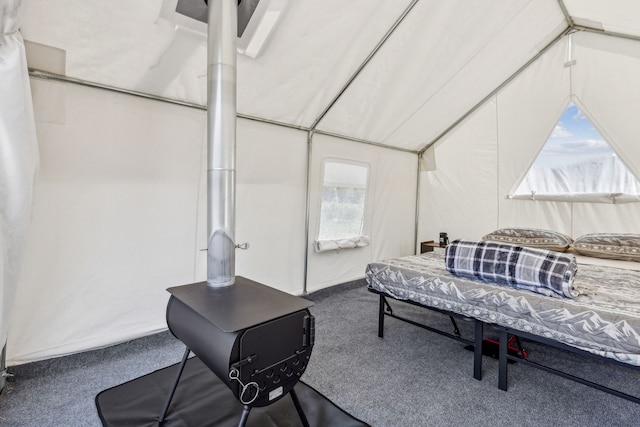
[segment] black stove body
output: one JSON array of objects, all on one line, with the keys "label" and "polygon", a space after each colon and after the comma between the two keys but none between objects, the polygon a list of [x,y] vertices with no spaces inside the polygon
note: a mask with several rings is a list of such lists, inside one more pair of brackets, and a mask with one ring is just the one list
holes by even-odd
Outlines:
[{"label": "black stove body", "polygon": [[[184,343],[187,348],[183,362],[191,351],[229,387],[235,396],[246,408],[267,406],[290,392],[306,369],[314,343],[314,318],[308,309],[313,303],[241,277],[236,277],[236,283],[230,286],[218,288],[208,286],[206,282],[176,287],[167,289],[172,295],[168,303],[166,315],[168,326],[173,335]],[[170,403],[171,395],[165,409],[165,414]]]}]

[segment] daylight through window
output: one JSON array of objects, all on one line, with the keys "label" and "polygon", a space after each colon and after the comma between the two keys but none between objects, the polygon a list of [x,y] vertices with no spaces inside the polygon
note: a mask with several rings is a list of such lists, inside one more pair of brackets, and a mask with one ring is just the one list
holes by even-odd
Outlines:
[{"label": "daylight through window", "polygon": [[593,198],[598,197],[603,201],[620,202],[626,197],[633,202],[640,193],[640,182],[627,168],[589,119],[583,114],[575,104],[571,103],[565,111],[529,171],[511,197],[516,198],[530,198],[540,200],[557,200],[568,199],[578,201],[598,201]]},{"label": "daylight through window", "polygon": [[323,183],[318,240],[333,240],[344,239],[361,236],[363,231],[368,174],[368,165],[332,161],[324,161]]}]

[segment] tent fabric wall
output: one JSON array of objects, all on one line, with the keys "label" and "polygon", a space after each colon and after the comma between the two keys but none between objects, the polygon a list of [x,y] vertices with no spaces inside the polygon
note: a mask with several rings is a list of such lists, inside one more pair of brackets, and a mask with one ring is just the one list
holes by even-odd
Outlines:
[{"label": "tent fabric wall", "polygon": [[526,174],[550,135],[570,100],[570,69],[564,65],[567,57],[565,40],[557,43],[540,58],[498,94],[497,103],[498,113],[497,122],[499,145],[499,156],[500,194],[502,198],[514,191]]},{"label": "tent fabric wall", "polygon": [[495,97],[487,102],[461,125],[451,132],[446,137],[430,148],[436,160],[435,169],[420,173],[421,186],[419,229],[420,241],[433,240],[438,242],[439,232],[447,232],[451,241],[456,238],[479,239],[484,230],[496,228],[498,215],[497,161],[496,102]]},{"label": "tent fabric wall", "polygon": [[[317,134],[313,139],[312,148],[310,196],[309,243],[307,248],[308,258],[308,292],[339,283],[364,277],[366,265],[372,261],[396,256],[412,254],[415,229],[415,213],[417,173],[417,155],[348,141]],[[322,188],[322,161],[327,158],[353,160],[369,164],[369,175],[365,216],[365,223],[363,234],[371,236],[370,245],[363,247],[318,253],[313,250],[313,241],[318,237],[319,217]]]},{"label": "tent fabric wall", "polygon": [[[615,5],[603,0],[455,0],[292,1],[257,58],[238,57],[238,122],[237,243],[249,242],[250,250],[237,252],[237,273],[298,294],[305,282],[309,291],[363,276],[366,262],[414,252],[416,203],[420,205],[418,241],[436,238],[441,230],[455,237],[477,238],[498,227],[520,225],[554,229],[570,234],[597,231],[638,231],[638,204],[603,206],[589,203],[537,202],[504,198],[524,174],[568,102],[574,101],[589,113],[633,172],[640,172],[636,113],[640,96],[638,41],[591,33],[600,29],[640,36],[636,0],[619,0]],[[176,0],[112,0],[32,0],[21,29],[29,45],[32,75],[91,84],[167,100],[193,103],[194,109],[63,83],[32,78],[40,148],[45,155],[35,202],[9,340],[9,362],[20,363],[111,344],[163,328],[167,286],[203,280],[205,231],[204,174],[206,70],[206,25],[175,13]],[[367,231],[372,243],[364,248],[316,253],[311,246],[317,234],[321,162],[326,157],[347,158],[371,165]],[[435,142],[422,158],[426,171],[420,174],[419,197],[416,201],[418,153]],[[570,56],[566,38],[548,48],[560,35],[576,31]],[[308,232],[305,236],[307,201],[309,205]]]},{"label": "tent fabric wall", "polygon": [[[634,218],[640,217],[640,204],[606,205],[592,203],[516,200],[506,198],[527,172],[569,102],[577,100],[589,113],[611,135],[612,144],[625,163],[635,165],[640,157],[636,135],[640,134],[638,121],[631,117],[640,106],[636,105],[640,96],[640,80],[630,77],[638,75],[640,42],[589,33],[572,34],[573,50],[570,56],[568,36],[563,38],[473,114],[434,146],[436,171],[422,172],[420,228],[420,240],[434,239],[439,231],[449,231],[451,239],[459,237],[476,239],[497,228],[519,226],[552,229],[575,237],[593,232],[640,232],[640,224]],[[495,153],[483,157],[477,150],[492,132],[496,138]],[[481,158],[480,169],[496,170],[496,175],[467,172]],[[468,208],[463,216],[451,213],[463,211],[467,200],[478,200],[476,209]]]},{"label": "tent fabric wall", "polygon": [[514,190],[523,178],[552,132],[559,118],[570,101],[570,69],[564,65],[567,60],[567,43],[565,38],[558,42],[533,64],[500,92],[497,97],[498,163],[498,198],[499,204],[498,227],[522,226],[528,224],[539,228],[550,229],[571,235],[571,223],[567,205],[560,202],[535,203],[528,200],[520,201],[507,199],[507,195]]},{"label": "tent fabric wall", "polygon": [[[0,173],[0,349],[6,344],[12,313],[16,312],[14,301],[18,286],[20,269],[23,258],[23,250],[30,221],[33,187],[39,159],[24,43],[23,38],[19,31],[27,2],[17,1],[2,1],[0,5]],[[0,384],[4,384],[5,378],[1,378]]]},{"label": "tent fabric wall", "polygon": [[612,37],[604,37],[590,33],[573,34],[573,47],[575,63],[572,75],[573,90],[580,102],[580,107],[588,114],[619,157],[636,177],[640,177],[640,145],[637,140],[640,133],[640,121],[637,116],[640,109],[640,86],[637,82],[640,75],[640,41],[622,40]]},{"label": "tent fabric wall", "polygon": [[[25,260],[10,333],[8,362],[19,364],[101,347],[165,329],[167,287],[206,280],[206,164],[205,111],[72,84],[36,79],[31,80],[40,148],[43,160],[25,252]],[[307,132],[239,118],[237,125],[237,243],[250,243],[249,250],[236,252],[237,274],[295,294],[302,294],[304,282]],[[356,250],[325,254],[321,259],[309,248],[309,291],[363,277],[366,264],[373,260],[412,253],[415,223],[417,155],[318,135],[313,138],[315,169],[324,156],[356,158],[371,163],[369,225],[379,240],[361,252]],[[319,187],[312,185],[312,214],[318,207]]]},{"label": "tent fabric wall", "polygon": [[167,287],[194,281],[197,206],[202,146],[205,142],[204,111],[68,84],[32,79],[38,138],[42,159],[23,265],[8,342],[8,362],[17,364],[99,347],[148,334],[166,328],[164,314],[168,298]]},{"label": "tent fabric wall", "polygon": [[[239,119],[237,123],[236,189],[236,244],[249,243],[249,249],[236,251],[236,274],[294,294],[301,294],[304,282],[304,268],[306,184],[307,133],[249,120]],[[206,160],[204,156],[203,172],[201,176],[198,227],[199,262],[197,267],[196,278],[206,279]]]}]

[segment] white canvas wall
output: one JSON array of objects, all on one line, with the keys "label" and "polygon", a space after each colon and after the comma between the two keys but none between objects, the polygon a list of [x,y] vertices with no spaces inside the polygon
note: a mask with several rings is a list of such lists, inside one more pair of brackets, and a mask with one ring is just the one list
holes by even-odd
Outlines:
[{"label": "white canvas wall", "polygon": [[521,200],[506,199],[507,195],[526,173],[569,102],[579,103],[606,133],[605,137],[633,172],[638,168],[640,123],[634,115],[640,108],[640,80],[630,76],[637,76],[640,68],[640,42],[588,33],[573,34],[573,47],[570,51],[567,37],[556,44],[473,114],[430,149],[435,157],[436,170],[421,172],[420,240],[436,240],[439,231],[448,231],[451,238],[477,239],[496,228],[518,226],[552,229],[577,237],[586,233],[603,232],[640,232],[640,203],[620,205]]},{"label": "white canvas wall", "polygon": [[[201,281],[206,279],[206,115],[204,111],[107,91],[35,78],[31,80],[41,161],[23,267],[8,340],[8,364],[19,364],[109,345],[164,329],[168,287]],[[237,120],[237,182],[236,243],[250,243],[248,251],[237,250],[235,273],[294,294],[302,294],[305,277],[305,231],[307,132],[244,119]],[[317,254],[309,250],[309,291],[363,277],[366,264],[373,260],[412,253],[415,223],[416,155],[324,136],[314,136],[312,168],[315,174],[324,156],[357,159],[371,164],[370,203],[366,224],[373,243],[367,248]],[[319,208],[318,175],[312,185],[312,219]],[[316,237],[317,223],[312,221],[310,243]]]},{"label": "white canvas wall", "polygon": [[[309,292],[328,286],[364,277],[366,265],[373,261],[397,256],[413,254],[415,218],[417,159],[415,154],[391,150],[316,134],[313,140],[312,150],[309,235],[308,288]],[[370,165],[364,233],[371,238],[370,246],[317,253],[311,247],[318,234],[322,182],[321,171],[322,161],[327,158],[333,158],[359,161]]]},{"label": "white canvas wall", "polygon": [[458,238],[477,239],[482,236],[483,230],[495,228],[497,221],[498,206],[497,171],[497,138],[495,125],[496,117],[496,101],[492,99],[465,121],[463,125],[455,129],[444,139],[430,148],[435,159],[435,169],[421,172],[420,213],[419,241],[438,240],[440,232],[447,232],[451,240]]},{"label": "white canvas wall", "polygon": [[204,112],[124,95],[67,84],[32,79],[32,83],[41,166],[34,199],[33,216],[27,240],[23,267],[8,341],[8,359],[10,363],[20,363],[97,347],[143,335],[164,328],[164,311],[168,297],[166,287],[194,281],[196,219],[201,148],[204,141]]}]

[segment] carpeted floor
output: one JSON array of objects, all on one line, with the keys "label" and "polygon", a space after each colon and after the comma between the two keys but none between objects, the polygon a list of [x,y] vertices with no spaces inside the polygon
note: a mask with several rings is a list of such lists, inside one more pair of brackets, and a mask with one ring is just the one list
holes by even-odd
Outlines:
[{"label": "carpeted floor", "polygon": [[[497,389],[497,361],[484,357],[482,382],[472,378],[473,355],[458,342],[393,319],[387,319],[384,340],[377,337],[377,296],[368,292],[361,283],[325,289],[308,297],[316,303],[310,310],[316,318],[316,342],[310,362],[302,380],[354,416],[375,427],[461,426],[635,426],[640,418],[640,405],[517,363],[509,366],[509,392]],[[180,361],[184,347],[166,331],[149,337],[101,350],[10,368],[15,377],[0,397],[0,426],[101,426],[93,399],[101,391]],[[599,362],[530,343],[524,342],[531,359],[549,361],[558,367],[640,396],[640,372]],[[394,309],[414,318],[450,330],[449,317],[404,304],[395,304]],[[459,322],[464,336],[471,337],[473,330],[471,323]]]}]

